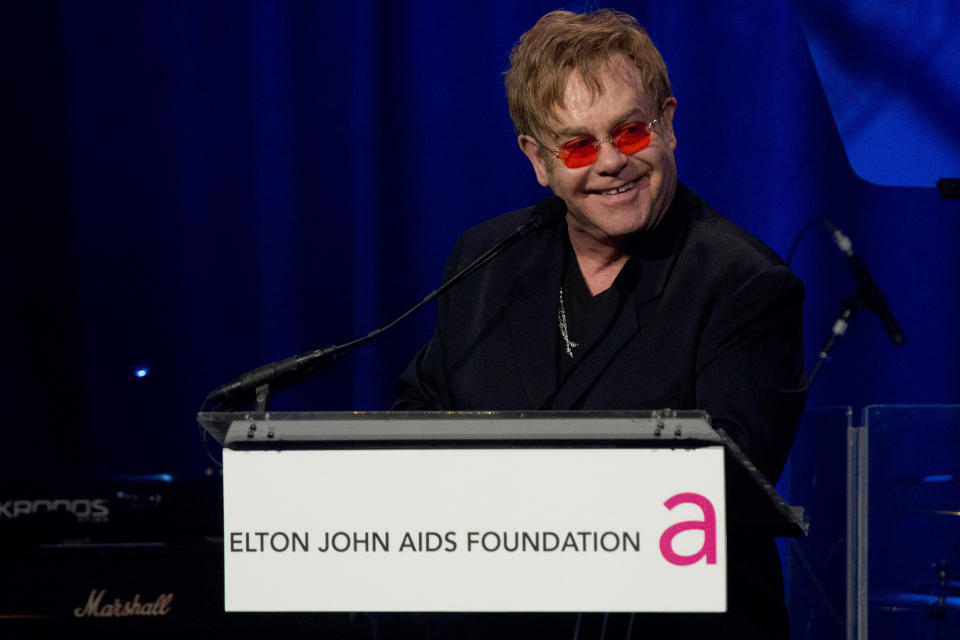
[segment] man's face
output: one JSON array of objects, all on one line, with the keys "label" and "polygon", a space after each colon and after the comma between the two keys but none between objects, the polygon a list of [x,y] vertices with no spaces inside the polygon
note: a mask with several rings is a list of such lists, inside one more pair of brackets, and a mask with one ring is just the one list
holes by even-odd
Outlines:
[{"label": "man's face", "polygon": [[519,136],[520,146],[533,165],[540,185],[549,187],[567,203],[569,230],[587,240],[618,248],[625,235],[656,226],[672,201],[676,187],[676,167],[673,153],[676,145],[672,124],[676,101],[671,97],[662,105],[656,105],[644,90],[639,71],[622,56],[617,56],[599,70],[597,76],[603,90],[594,100],[577,72],[570,75],[564,93],[564,106],[553,111],[552,133],[545,134],[541,142],[552,151],[573,138],[584,136],[596,139],[607,138],[618,125],[639,121],[648,122],[659,118],[647,147],[631,155],[624,155],[609,142],[602,142],[596,162],[585,167],[570,169],[550,153],[542,154],[535,139],[526,135]]}]

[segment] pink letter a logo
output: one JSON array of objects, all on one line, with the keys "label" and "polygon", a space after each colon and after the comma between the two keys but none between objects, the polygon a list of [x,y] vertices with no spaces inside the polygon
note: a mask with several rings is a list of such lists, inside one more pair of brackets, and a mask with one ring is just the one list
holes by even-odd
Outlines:
[{"label": "pink letter a logo", "polygon": [[[696,563],[700,558],[706,557],[706,564],[716,564],[716,520],[714,507],[710,501],[702,495],[694,493],[681,493],[670,498],[664,504],[670,511],[677,505],[683,503],[691,503],[696,505],[702,510],[704,518],[700,520],[683,521],[669,527],[662,535],[660,539],[660,551],[664,558],[672,564],[683,566]],[[689,530],[702,530],[704,534],[704,543],[700,550],[691,555],[679,555],[673,549],[672,542],[674,537],[680,533]]]}]

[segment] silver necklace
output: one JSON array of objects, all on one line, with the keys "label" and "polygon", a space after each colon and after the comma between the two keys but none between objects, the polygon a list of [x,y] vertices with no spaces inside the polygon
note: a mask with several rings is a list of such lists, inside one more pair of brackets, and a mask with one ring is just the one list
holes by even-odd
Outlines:
[{"label": "silver necklace", "polygon": [[565,309],[563,290],[561,285],[559,293],[558,325],[564,345],[566,354],[571,358],[574,358],[573,349],[579,346],[579,344],[571,340],[569,336],[568,327]]}]

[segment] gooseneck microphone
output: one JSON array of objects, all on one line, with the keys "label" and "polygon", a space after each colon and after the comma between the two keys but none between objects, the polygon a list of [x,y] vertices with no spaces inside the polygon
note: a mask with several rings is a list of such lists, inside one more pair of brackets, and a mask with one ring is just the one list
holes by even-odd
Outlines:
[{"label": "gooseneck microphone", "polygon": [[894,345],[900,346],[906,343],[906,337],[895,319],[883,294],[870,274],[860,257],[853,252],[851,240],[830,220],[824,219],[825,223],[830,230],[836,245],[845,254],[849,266],[858,282],[859,288],[858,295],[863,307],[875,311]]},{"label": "gooseneck microphone", "polygon": [[906,337],[894,317],[884,296],[862,261],[853,251],[851,240],[829,219],[823,218],[823,221],[830,232],[836,245],[846,257],[848,264],[858,283],[858,291],[847,298],[835,319],[830,335],[818,354],[817,359],[808,377],[808,385],[812,383],[821,366],[827,359],[838,338],[845,334],[850,322],[862,308],[869,309],[876,313],[894,345],[901,346],[906,343]]},{"label": "gooseneck microphone", "polygon": [[473,261],[455,273],[413,307],[385,326],[371,332],[365,336],[343,344],[331,346],[294,356],[253,369],[233,381],[218,387],[205,396],[207,401],[215,401],[223,404],[255,392],[257,411],[265,411],[268,392],[288,387],[316,372],[321,367],[367,343],[375,337],[391,328],[478,269],[518,240],[534,230],[555,224],[561,220],[566,212],[566,203],[559,196],[550,196],[540,201],[534,208],[528,220]]}]

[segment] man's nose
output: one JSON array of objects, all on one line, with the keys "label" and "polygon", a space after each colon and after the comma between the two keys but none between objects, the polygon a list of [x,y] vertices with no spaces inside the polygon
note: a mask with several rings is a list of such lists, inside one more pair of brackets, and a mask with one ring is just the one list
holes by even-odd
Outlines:
[{"label": "man's nose", "polygon": [[600,173],[609,174],[614,174],[619,173],[628,162],[628,156],[619,151],[614,145],[611,138],[602,138],[595,143],[598,148],[598,157],[595,163],[595,170]]}]

